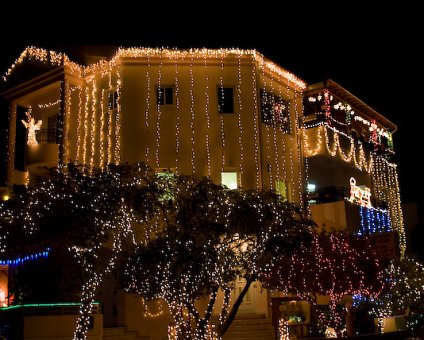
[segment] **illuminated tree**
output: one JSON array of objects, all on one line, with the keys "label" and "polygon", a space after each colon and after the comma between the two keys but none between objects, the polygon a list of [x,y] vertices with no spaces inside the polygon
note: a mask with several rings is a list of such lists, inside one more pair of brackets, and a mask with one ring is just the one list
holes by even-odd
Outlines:
[{"label": "illuminated tree", "polygon": [[307,300],[315,307],[317,294],[330,296],[330,314],[328,318],[316,308],[321,323],[326,327],[332,327],[340,334],[343,321],[337,305],[345,295],[359,294],[369,296],[377,296],[383,289],[383,274],[376,256],[370,244],[366,239],[350,234],[341,232],[327,234],[323,232],[314,234],[312,243],[308,246],[303,245],[290,257],[282,257],[273,263],[260,279],[267,287],[279,289],[288,293],[293,293]]},{"label": "illuminated tree", "polygon": [[[59,171],[53,170],[46,179],[41,179],[39,184],[24,191],[2,209],[0,216],[2,236],[1,249],[7,249],[28,244],[46,244],[69,251],[79,262],[83,279],[80,310],[73,339],[86,339],[93,299],[104,276],[116,267],[121,253],[129,254],[125,274],[128,290],[136,292],[146,298],[161,297],[167,301],[181,337],[204,338],[208,330],[218,291],[222,291],[224,296],[217,328],[218,335],[222,336],[233,320],[242,301],[250,286],[277,256],[289,255],[310,237],[311,221],[305,218],[296,206],[282,201],[281,197],[272,193],[234,191],[228,190],[207,180],[175,176],[169,173],[155,175],[144,165],[108,166],[105,171],[70,164]],[[230,294],[237,276],[246,279],[246,284],[229,311]],[[196,310],[195,302],[209,296],[209,302],[205,312]]]},{"label": "illuminated tree", "polygon": [[[280,197],[272,193],[233,191],[225,189],[206,179],[198,180],[181,177],[175,179],[174,198],[164,203],[163,219],[166,223],[155,239],[138,246],[129,253],[123,276],[126,289],[147,299],[162,298],[167,302],[175,322],[177,338],[205,339],[208,335],[212,311],[220,310],[216,332],[221,337],[226,331],[234,318],[241,303],[250,286],[275,257],[284,254],[288,255],[303,242],[307,242],[310,232],[311,221],[303,217],[299,209],[292,204],[283,202]],[[244,278],[246,282],[245,287],[229,309],[230,294],[237,276]],[[196,309],[196,302],[205,297],[209,299],[205,311]],[[215,306],[219,289],[224,293],[222,306]]]},{"label": "illuminated tree", "polygon": [[384,276],[387,283],[385,288],[378,298],[373,300],[373,308],[376,315],[380,317],[392,316],[406,314],[409,328],[414,332],[418,327],[424,323],[424,266],[412,258],[404,257],[406,258],[391,260],[384,272]]},{"label": "illuminated tree", "polygon": [[40,179],[39,183],[15,195],[15,198],[3,206],[0,215],[2,238],[2,249],[22,248],[32,244],[47,244],[54,249],[65,249],[73,255],[80,265],[82,278],[81,305],[73,339],[85,339],[89,324],[89,319],[95,294],[104,276],[114,268],[124,240],[134,241],[133,225],[146,223],[153,215],[153,208],[161,189],[157,187],[152,173],[142,164],[134,165],[108,166],[104,171],[70,164],[59,171],[51,170],[48,177]]}]

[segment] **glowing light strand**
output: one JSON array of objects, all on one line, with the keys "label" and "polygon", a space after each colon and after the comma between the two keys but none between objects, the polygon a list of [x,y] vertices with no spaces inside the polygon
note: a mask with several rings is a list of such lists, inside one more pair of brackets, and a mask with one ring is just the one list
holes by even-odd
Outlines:
[{"label": "glowing light strand", "polygon": [[241,87],[242,83],[241,59],[241,57],[239,54],[237,61],[237,98],[238,106],[237,119],[239,131],[238,141],[240,150],[239,155],[240,158],[239,161],[240,176],[238,176],[239,184],[239,188],[242,189],[243,187],[242,182],[244,170],[243,165],[244,160],[243,129],[242,117],[243,113],[242,97],[242,91]]},{"label": "glowing light strand", "polygon": [[261,186],[260,178],[262,170],[259,163],[260,156],[259,145],[259,133],[258,126],[260,123],[260,113],[258,107],[258,99],[257,86],[258,86],[256,78],[257,70],[257,65],[254,59],[252,59],[251,69],[252,71],[252,93],[253,111],[251,116],[253,119],[253,125],[254,147],[254,157],[256,180],[256,189],[259,190]]},{"label": "glowing light strand", "polygon": [[48,247],[43,251],[24,256],[11,259],[0,259],[0,265],[5,266],[3,265],[14,266],[23,265],[24,263],[32,260],[36,260],[44,258],[47,258],[50,254],[51,250],[52,249]]}]

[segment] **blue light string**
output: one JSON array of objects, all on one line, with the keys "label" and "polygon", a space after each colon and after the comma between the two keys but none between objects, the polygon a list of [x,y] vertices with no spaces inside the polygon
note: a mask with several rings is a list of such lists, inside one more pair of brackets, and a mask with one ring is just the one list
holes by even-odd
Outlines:
[{"label": "blue light string", "polygon": [[52,249],[48,247],[45,251],[43,251],[33,254],[13,259],[1,260],[0,258],[0,265],[21,265],[26,262],[31,260],[35,260],[48,257],[51,250]]},{"label": "blue light string", "polygon": [[367,234],[372,234],[380,232],[388,232],[392,230],[391,225],[390,218],[387,212],[378,209],[365,207],[363,206],[359,206],[360,220],[361,225],[360,229],[356,234],[360,236]]}]

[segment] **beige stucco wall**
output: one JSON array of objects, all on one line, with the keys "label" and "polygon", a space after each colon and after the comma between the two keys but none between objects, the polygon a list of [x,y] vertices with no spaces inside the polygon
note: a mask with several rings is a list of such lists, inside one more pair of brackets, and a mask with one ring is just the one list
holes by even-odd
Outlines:
[{"label": "beige stucco wall", "polygon": [[131,294],[125,294],[125,304],[126,326],[129,331],[136,331],[141,336],[150,336],[150,340],[167,340],[167,326],[172,323],[172,319],[165,304],[149,303],[147,310],[155,315],[161,309],[163,313],[155,317],[151,317],[145,316],[145,309],[141,298]]},{"label": "beige stucco wall", "polygon": [[[67,159],[98,166],[102,163],[121,161],[130,163],[144,161],[154,168],[171,168],[182,174],[195,174],[201,176],[209,176],[216,182],[220,182],[221,170],[238,171],[244,189],[267,188],[275,189],[275,181],[279,179],[287,183],[290,199],[299,203],[302,184],[302,172],[297,124],[302,105],[300,91],[275,72],[263,71],[252,56],[239,57],[230,55],[221,60],[214,58],[171,59],[167,58],[147,58],[125,59],[106,73],[94,73],[83,86],[72,91],[70,98],[67,135]],[[260,123],[260,103],[259,92],[262,87],[290,102],[291,134],[283,134],[279,129]],[[219,114],[217,90],[221,84],[225,87],[232,87],[234,95],[234,114]],[[158,107],[156,101],[156,90],[157,86],[172,86],[174,90],[174,105],[162,105]],[[107,111],[107,97],[109,92],[120,88],[120,108],[111,115]]]},{"label": "beige stucco wall", "polygon": [[[59,340],[67,340],[71,339],[74,331],[77,315],[51,315],[49,316],[25,316],[24,321],[24,340],[46,340],[50,339]],[[101,314],[94,314],[94,323],[93,328],[88,331],[88,340],[101,340],[103,337],[103,318]]]}]

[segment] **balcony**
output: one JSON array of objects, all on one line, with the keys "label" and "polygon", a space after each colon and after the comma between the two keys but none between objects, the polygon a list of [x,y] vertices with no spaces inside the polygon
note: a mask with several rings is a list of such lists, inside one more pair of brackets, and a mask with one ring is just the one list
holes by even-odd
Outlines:
[{"label": "balcony", "polygon": [[[312,193],[306,195],[308,201],[310,205],[317,204],[328,203],[332,202],[341,201],[347,200],[350,196],[350,188],[346,187],[338,186],[327,186],[319,188],[316,192]],[[388,207],[386,201],[377,200],[372,195],[370,199],[372,207],[387,211]]]},{"label": "balcony", "polygon": [[324,227],[328,229],[343,230],[361,235],[392,231],[391,221],[387,209],[387,203],[371,199],[372,208],[370,208],[353,203],[348,200],[349,194],[349,189],[344,187],[326,187],[321,189],[315,194],[308,196],[309,202],[315,204],[310,204],[310,208],[313,220],[317,223],[319,227]]},{"label": "balcony", "polygon": [[317,115],[311,115],[302,118],[300,125],[304,127],[304,143],[305,155],[308,157],[319,155],[329,154],[333,157],[339,155],[344,161],[349,162],[360,163],[360,153],[366,154],[369,159],[369,153],[374,152],[387,158],[391,158],[395,155],[391,146],[389,146],[387,140],[375,144],[370,141],[370,136],[365,136],[358,132],[345,126],[339,126],[336,124],[330,124],[322,120],[322,117]]}]

